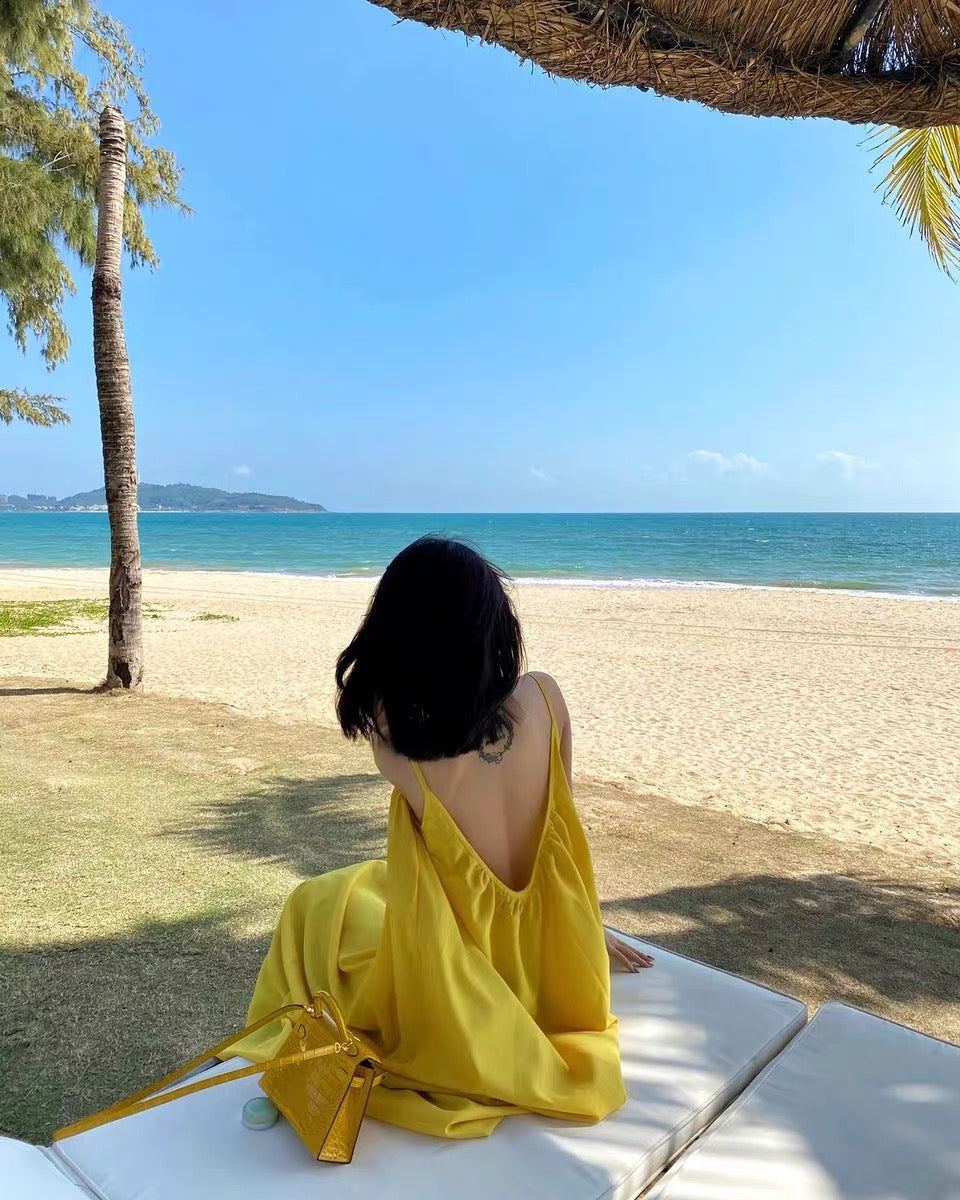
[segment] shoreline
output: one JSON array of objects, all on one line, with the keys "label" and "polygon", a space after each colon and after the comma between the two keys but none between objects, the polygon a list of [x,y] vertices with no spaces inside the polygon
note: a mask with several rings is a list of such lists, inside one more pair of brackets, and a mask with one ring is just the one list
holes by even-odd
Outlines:
[{"label": "shoreline", "polygon": [[[549,588],[639,591],[750,591],[810,593],[884,599],[929,601],[960,604],[960,588],[943,594],[918,591],[896,591],[827,583],[761,583],[706,579],[686,580],[667,577],[631,577],[518,575],[507,577],[509,584],[520,588],[537,587]],[[378,583],[383,573],[340,572],[260,571],[251,568],[214,565],[177,566],[144,564],[142,571],[154,575],[222,575],[254,578],[297,579],[322,581]],[[53,564],[36,564],[0,561],[0,577],[9,572],[53,573],[60,572],[109,572],[107,565]]]},{"label": "shoreline", "polygon": [[[912,597],[783,588],[737,587],[704,589],[565,587],[524,584],[514,590],[531,665],[558,678],[573,718],[576,777],[606,782],[637,796],[653,795],[783,828],[925,857],[938,862],[960,861],[960,604],[896,604]],[[373,577],[340,578],[244,572],[156,571],[144,570],[144,641],[148,692],[227,705],[240,714],[301,729],[308,748],[311,728],[335,729],[333,664],[361,621],[374,586]],[[75,632],[0,638],[0,677],[49,679],[90,687],[101,681],[107,654],[103,626],[90,623]],[[105,596],[108,571],[56,568],[0,569],[0,600]]]}]

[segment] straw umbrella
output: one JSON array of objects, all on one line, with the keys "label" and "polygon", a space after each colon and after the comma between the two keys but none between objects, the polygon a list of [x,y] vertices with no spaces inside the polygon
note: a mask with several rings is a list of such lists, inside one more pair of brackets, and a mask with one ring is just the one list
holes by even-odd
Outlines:
[{"label": "straw umbrella", "polygon": [[887,195],[909,227],[916,227],[943,268],[960,267],[960,133],[960,0],[707,0],[494,0],[371,0],[399,16],[497,43],[555,75],[603,86],[628,85],[678,99],[694,100],[725,112],[759,116],[820,117],[897,127],[884,133]]}]

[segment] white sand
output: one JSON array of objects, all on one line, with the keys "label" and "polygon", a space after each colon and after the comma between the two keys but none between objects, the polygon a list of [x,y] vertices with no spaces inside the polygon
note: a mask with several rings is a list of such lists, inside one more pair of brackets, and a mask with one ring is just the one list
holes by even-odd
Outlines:
[{"label": "white sand", "polygon": [[[960,604],[791,590],[632,590],[522,586],[517,593],[532,666],[554,673],[564,688],[575,724],[574,752],[577,774],[766,822],[894,850],[919,852],[940,863],[960,863]],[[145,600],[164,614],[146,621],[147,685],[156,692],[223,702],[250,714],[334,725],[332,664],[360,620],[372,586],[369,582],[245,574],[152,571],[145,576]],[[93,684],[102,678],[106,650],[102,633],[0,639],[0,677],[40,676]],[[2,569],[0,599],[106,595],[105,571]],[[231,614],[237,622],[197,621],[202,611]]]}]

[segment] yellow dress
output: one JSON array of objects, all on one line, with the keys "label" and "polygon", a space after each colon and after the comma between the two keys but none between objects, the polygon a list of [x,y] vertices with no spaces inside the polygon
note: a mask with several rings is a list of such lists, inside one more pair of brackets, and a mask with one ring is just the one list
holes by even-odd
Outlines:
[{"label": "yellow dress", "polygon": [[[414,765],[425,794],[424,812],[419,828],[403,795],[395,788],[391,800],[386,861],[366,861],[305,881],[288,898],[259,975],[247,1018],[251,1023],[284,1003],[309,1002],[316,990],[328,990],[338,999],[349,1025],[369,1036],[388,1072],[382,1085],[371,1094],[369,1116],[422,1133],[453,1138],[486,1136],[504,1116],[524,1112],[596,1122],[624,1103],[616,1020],[610,1013],[610,969],[589,852],[562,763],[558,729],[551,710],[551,756],[546,816],[530,883],[520,891],[509,888],[485,865]],[[274,1054],[287,1033],[279,1024],[247,1038],[233,1050],[258,1062]]]}]

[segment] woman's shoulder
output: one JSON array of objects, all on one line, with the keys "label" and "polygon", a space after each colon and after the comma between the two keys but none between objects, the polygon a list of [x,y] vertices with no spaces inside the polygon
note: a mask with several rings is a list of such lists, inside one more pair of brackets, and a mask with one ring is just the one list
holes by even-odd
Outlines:
[{"label": "woman's shoulder", "polygon": [[542,692],[550,707],[558,726],[562,729],[565,725],[569,725],[569,712],[560,686],[552,676],[542,671],[529,671],[524,678],[531,681],[531,693],[534,694],[538,690]]}]

